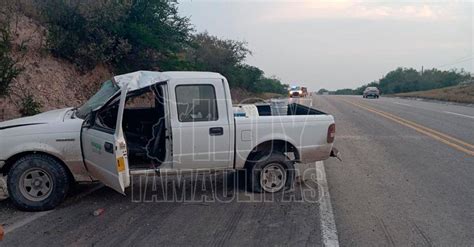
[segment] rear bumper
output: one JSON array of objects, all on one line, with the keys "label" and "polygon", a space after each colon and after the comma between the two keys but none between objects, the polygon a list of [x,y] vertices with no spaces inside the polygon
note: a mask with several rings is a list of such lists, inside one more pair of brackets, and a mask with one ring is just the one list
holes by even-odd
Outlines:
[{"label": "rear bumper", "polygon": [[337,148],[333,147],[330,154],[330,157],[334,157],[341,161],[343,160],[341,159],[339,150]]},{"label": "rear bumper", "polygon": [[300,158],[299,162],[304,163],[311,163],[313,162],[325,160],[329,158],[331,153],[332,147],[331,143],[326,145],[314,146],[302,147],[300,150]]}]

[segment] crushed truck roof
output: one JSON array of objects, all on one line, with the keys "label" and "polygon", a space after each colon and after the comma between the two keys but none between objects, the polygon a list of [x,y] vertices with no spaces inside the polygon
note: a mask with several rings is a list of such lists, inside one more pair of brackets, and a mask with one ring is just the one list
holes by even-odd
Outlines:
[{"label": "crushed truck roof", "polygon": [[114,79],[118,86],[122,87],[127,83],[129,91],[132,91],[147,87],[157,83],[174,79],[224,79],[224,77],[218,73],[210,72],[171,71],[167,72],[145,71],[137,71],[131,73],[120,75],[115,76]]}]

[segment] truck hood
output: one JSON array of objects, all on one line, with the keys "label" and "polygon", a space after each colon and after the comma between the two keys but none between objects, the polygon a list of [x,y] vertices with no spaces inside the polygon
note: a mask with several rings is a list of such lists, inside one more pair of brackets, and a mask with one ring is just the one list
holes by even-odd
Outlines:
[{"label": "truck hood", "polygon": [[45,112],[33,116],[20,118],[2,122],[0,122],[0,130],[15,127],[31,125],[39,124],[43,124],[55,122],[62,122],[64,119],[65,114],[71,110],[73,108],[62,108],[64,109],[59,109]]}]

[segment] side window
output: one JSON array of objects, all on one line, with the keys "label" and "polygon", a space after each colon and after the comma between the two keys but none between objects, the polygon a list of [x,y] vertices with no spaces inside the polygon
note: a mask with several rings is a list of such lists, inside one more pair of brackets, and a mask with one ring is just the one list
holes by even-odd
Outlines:
[{"label": "side window", "polygon": [[175,88],[177,102],[178,120],[182,122],[215,121],[218,120],[217,102],[216,97],[215,90],[213,85],[205,84],[199,85],[180,85]]},{"label": "side window", "polygon": [[117,101],[101,110],[97,112],[96,119],[94,126],[99,128],[108,130],[113,132],[115,130],[117,118],[118,104],[119,102]]}]

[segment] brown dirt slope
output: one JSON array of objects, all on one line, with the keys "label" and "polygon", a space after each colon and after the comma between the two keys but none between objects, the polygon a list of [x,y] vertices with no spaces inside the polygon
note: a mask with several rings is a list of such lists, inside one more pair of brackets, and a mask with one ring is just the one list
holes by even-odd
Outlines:
[{"label": "brown dirt slope", "polygon": [[[53,57],[45,48],[45,37],[46,29],[34,20],[20,14],[11,27],[14,37],[13,43],[14,47],[13,56],[19,57],[20,63],[24,68],[23,72],[19,75],[11,85],[11,90],[10,95],[4,98],[0,98],[0,121],[6,120],[19,117],[19,106],[20,98],[28,94],[33,95],[35,101],[39,102],[42,106],[41,110],[44,111],[57,108],[76,106],[80,105],[86,99],[97,89],[101,82],[111,77],[111,71],[105,66],[98,66],[91,71],[86,72],[82,72],[72,64],[65,60]],[[26,54],[22,55],[19,49],[21,42],[26,42]]]},{"label": "brown dirt slope", "polygon": [[474,83],[465,84],[449,87],[431,90],[415,92],[396,94],[393,96],[404,97],[411,97],[429,99],[462,103],[474,104]]}]

